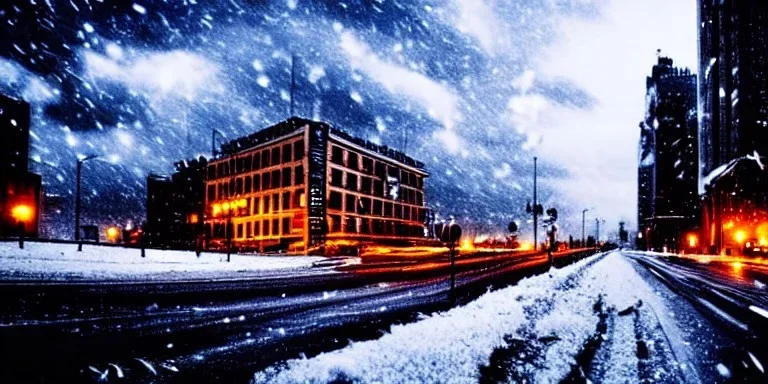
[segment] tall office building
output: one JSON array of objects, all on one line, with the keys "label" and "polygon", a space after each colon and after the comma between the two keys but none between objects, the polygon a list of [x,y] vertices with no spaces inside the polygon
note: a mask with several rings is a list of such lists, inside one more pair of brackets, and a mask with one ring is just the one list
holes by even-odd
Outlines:
[{"label": "tall office building", "polygon": [[638,224],[643,236],[639,243],[640,247],[658,250],[678,250],[682,244],[685,233],[696,227],[698,208],[697,185],[698,178],[697,159],[696,77],[688,69],[675,67],[671,58],[659,57],[646,81],[646,111],[644,120],[640,124],[639,162],[638,171]]},{"label": "tall office building", "polygon": [[703,241],[710,252],[739,253],[751,239],[768,244],[768,231],[757,230],[768,220],[768,202],[765,198],[766,177],[763,165],[768,154],[768,51],[764,48],[768,42],[768,1],[712,0],[699,0],[699,45],[700,175],[699,192],[703,194]]}]

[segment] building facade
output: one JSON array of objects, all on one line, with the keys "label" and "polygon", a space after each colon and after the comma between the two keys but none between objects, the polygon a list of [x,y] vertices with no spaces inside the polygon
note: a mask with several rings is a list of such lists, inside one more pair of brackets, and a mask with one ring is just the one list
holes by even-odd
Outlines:
[{"label": "building facade", "polygon": [[41,177],[28,171],[30,107],[28,103],[5,96],[0,94],[0,130],[2,134],[0,142],[0,236],[17,236],[22,234],[29,237],[38,237],[39,231],[41,192]]},{"label": "building facade", "polygon": [[698,176],[696,93],[696,77],[688,69],[675,67],[672,59],[660,56],[646,80],[646,114],[640,125],[639,163],[638,168],[638,224],[642,234],[638,246],[647,249],[676,251],[680,249],[686,233],[697,227],[699,207],[697,190]]},{"label": "building facade", "polygon": [[[699,40],[700,179],[699,188],[705,209],[702,216],[702,240],[707,252],[722,253],[737,252],[747,241],[738,241],[740,231],[754,233],[756,229],[749,219],[743,217],[765,214],[768,206],[757,204],[765,190],[759,181],[766,178],[758,172],[766,171],[760,165],[758,171],[737,160],[750,158],[762,164],[768,151],[768,52],[764,49],[768,39],[768,3],[760,1],[712,0],[699,0],[698,14]],[[747,167],[742,171],[727,173],[731,175],[739,174],[739,183],[724,182],[711,183],[723,176],[724,169],[735,167]],[[735,196],[726,203],[720,196]]]},{"label": "building facade", "polygon": [[324,123],[294,117],[276,125],[223,145],[221,157],[210,161],[207,171],[205,205],[205,230],[210,247],[233,247],[241,249],[285,249],[308,252],[326,252],[325,246],[342,243],[353,244],[374,241],[413,241],[425,238],[426,209],[423,188],[427,174],[422,163],[394,150],[355,138]]},{"label": "building facade", "polygon": [[144,227],[143,237],[142,241],[149,246],[161,248],[186,249],[194,249],[202,246],[204,240],[203,225],[205,194],[205,183],[208,161],[205,157],[175,163],[175,171],[171,176],[151,175],[147,176],[147,202],[146,207],[147,221]]}]

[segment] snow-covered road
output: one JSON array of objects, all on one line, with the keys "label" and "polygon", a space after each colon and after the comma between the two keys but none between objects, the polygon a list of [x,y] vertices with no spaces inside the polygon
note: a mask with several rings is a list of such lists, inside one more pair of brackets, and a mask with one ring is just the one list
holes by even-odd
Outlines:
[{"label": "snow-covered road", "polygon": [[558,382],[564,379],[586,378],[594,382],[623,383],[647,380],[663,382],[702,382],[694,362],[689,338],[691,334],[681,329],[668,305],[619,251],[589,258],[567,267],[520,281],[517,285],[488,293],[470,304],[431,316],[413,324],[392,327],[391,332],[376,340],[353,344],[343,349],[319,355],[313,358],[292,360],[255,374],[254,381],[283,383],[306,382],[327,383],[335,380],[372,383],[429,382],[465,383],[488,382]]}]

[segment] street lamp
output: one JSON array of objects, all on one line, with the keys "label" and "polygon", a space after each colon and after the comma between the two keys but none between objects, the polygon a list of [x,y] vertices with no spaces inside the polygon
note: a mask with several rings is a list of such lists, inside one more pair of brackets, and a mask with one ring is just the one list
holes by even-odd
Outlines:
[{"label": "street lamp", "polygon": [[585,240],[586,240],[585,233],[585,215],[588,210],[589,212],[589,209],[583,209],[582,212],[582,234],[581,245],[582,247],[586,247]]},{"label": "street lamp", "polygon": [[22,249],[24,248],[24,236],[26,223],[33,218],[33,208],[28,205],[24,204],[18,204],[12,208],[11,213],[12,217],[17,220],[17,224],[19,231],[19,248]]},{"label": "street lamp", "polygon": [[82,251],[82,244],[80,241],[80,223],[81,201],[81,179],[82,165],[87,161],[98,158],[100,156],[94,154],[83,157],[77,160],[76,174],[76,190],[75,223],[75,239],[78,243],[78,251]]}]

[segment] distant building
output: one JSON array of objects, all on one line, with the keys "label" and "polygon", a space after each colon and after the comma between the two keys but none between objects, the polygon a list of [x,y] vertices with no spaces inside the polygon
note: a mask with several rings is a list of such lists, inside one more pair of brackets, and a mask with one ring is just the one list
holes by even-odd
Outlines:
[{"label": "distant building", "polygon": [[37,237],[39,233],[41,191],[41,176],[28,172],[30,107],[28,103],[5,96],[0,94],[0,131],[2,135],[0,142],[0,236],[17,236],[22,233],[26,236]]},{"label": "distant building", "polygon": [[764,166],[768,152],[768,53],[765,48],[768,43],[768,1],[699,0],[698,24],[699,34],[700,183],[699,188],[705,208],[702,217],[702,244],[707,251],[717,253],[740,253],[750,238],[764,243],[768,242],[768,232],[758,229],[768,222],[768,208],[764,196],[766,190]]},{"label": "distant building", "polygon": [[697,194],[698,174],[696,95],[696,76],[687,69],[674,67],[672,58],[660,57],[646,81],[646,115],[640,126],[641,131],[639,149],[638,184],[638,227],[642,234],[638,245],[643,248],[658,250],[678,250],[686,232],[692,230],[698,222],[699,203]]},{"label": "distant building", "polygon": [[426,210],[423,188],[427,174],[423,164],[398,151],[353,137],[324,123],[293,117],[276,125],[223,145],[221,157],[210,161],[207,172],[205,206],[205,230],[210,247],[226,247],[231,238],[232,247],[243,249],[291,249],[308,252],[327,252],[322,248],[329,245],[392,241],[407,242],[423,239],[425,235]]},{"label": "distant building", "polygon": [[143,234],[143,241],[147,244],[154,247],[182,249],[194,249],[198,243],[203,241],[202,236],[205,194],[205,176],[208,163],[207,159],[201,158],[175,163],[176,172],[169,176],[150,175],[147,179],[147,220]]}]

